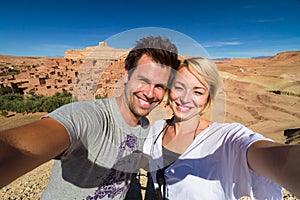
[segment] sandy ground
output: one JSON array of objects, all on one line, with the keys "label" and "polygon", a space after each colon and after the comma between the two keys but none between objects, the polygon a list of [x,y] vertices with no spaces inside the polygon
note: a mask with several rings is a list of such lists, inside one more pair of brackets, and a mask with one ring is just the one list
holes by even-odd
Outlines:
[{"label": "sandy ground", "polygon": [[54,161],[50,161],[40,166],[34,170],[26,174],[5,187],[0,190],[0,199],[3,200],[35,200],[40,199],[40,198],[42,194],[45,189],[49,179],[51,170]]}]

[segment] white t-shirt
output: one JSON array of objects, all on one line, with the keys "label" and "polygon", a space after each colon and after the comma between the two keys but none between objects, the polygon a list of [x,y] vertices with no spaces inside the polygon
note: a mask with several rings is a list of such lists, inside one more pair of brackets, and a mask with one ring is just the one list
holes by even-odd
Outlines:
[{"label": "white t-shirt", "polygon": [[[238,123],[224,124],[214,122],[197,136],[193,142],[179,158],[165,170],[166,188],[166,198],[172,200],[181,199],[196,200],[200,199],[219,200],[238,199],[244,196],[249,196],[253,199],[282,199],[282,189],[279,185],[252,171],[247,165],[246,152],[249,146],[254,142],[260,140],[269,140],[260,134],[254,132]],[[149,162],[155,187],[158,188],[156,177],[156,170],[163,168],[162,147],[162,134],[160,134],[164,126],[165,120],[159,120],[151,127],[150,132],[144,144],[144,153],[149,156]]]}]

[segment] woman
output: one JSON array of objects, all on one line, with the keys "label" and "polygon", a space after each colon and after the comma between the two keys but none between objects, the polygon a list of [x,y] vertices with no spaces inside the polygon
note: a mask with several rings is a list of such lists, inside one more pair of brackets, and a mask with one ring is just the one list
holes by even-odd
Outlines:
[{"label": "woman", "polygon": [[150,135],[146,140],[144,148],[145,154],[149,156],[149,163],[158,199],[238,199],[243,196],[249,196],[253,199],[282,199],[282,186],[300,197],[300,181],[299,160],[300,146],[285,145],[273,142],[260,134],[254,132],[239,123],[219,123],[206,120],[201,117],[213,102],[220,82],[220,78],[217,68],[210,60],[202,58],[191,58],[184,61],[179,68],[170,90],[168,103],[174,114],[171,119],[156,121],[151,128]]}]

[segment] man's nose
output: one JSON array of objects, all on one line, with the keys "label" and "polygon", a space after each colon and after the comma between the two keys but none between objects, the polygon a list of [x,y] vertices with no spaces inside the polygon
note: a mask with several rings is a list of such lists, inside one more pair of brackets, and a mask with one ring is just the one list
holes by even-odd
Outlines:
[{"label": "man's nose", "polygon": [[154,98],[155,94],[155,86],[152,84],[147,84],[145,87],[144,93],[147,98]]}]

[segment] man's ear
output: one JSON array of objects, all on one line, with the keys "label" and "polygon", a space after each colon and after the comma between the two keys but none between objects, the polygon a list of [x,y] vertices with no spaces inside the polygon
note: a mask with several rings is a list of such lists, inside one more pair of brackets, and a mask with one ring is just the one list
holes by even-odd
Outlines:
[{"label": "man's ear", "polygon": [[123,81],[125,85],[128,81],[128,70],[125,70],[124,76],[123,77]]}]

